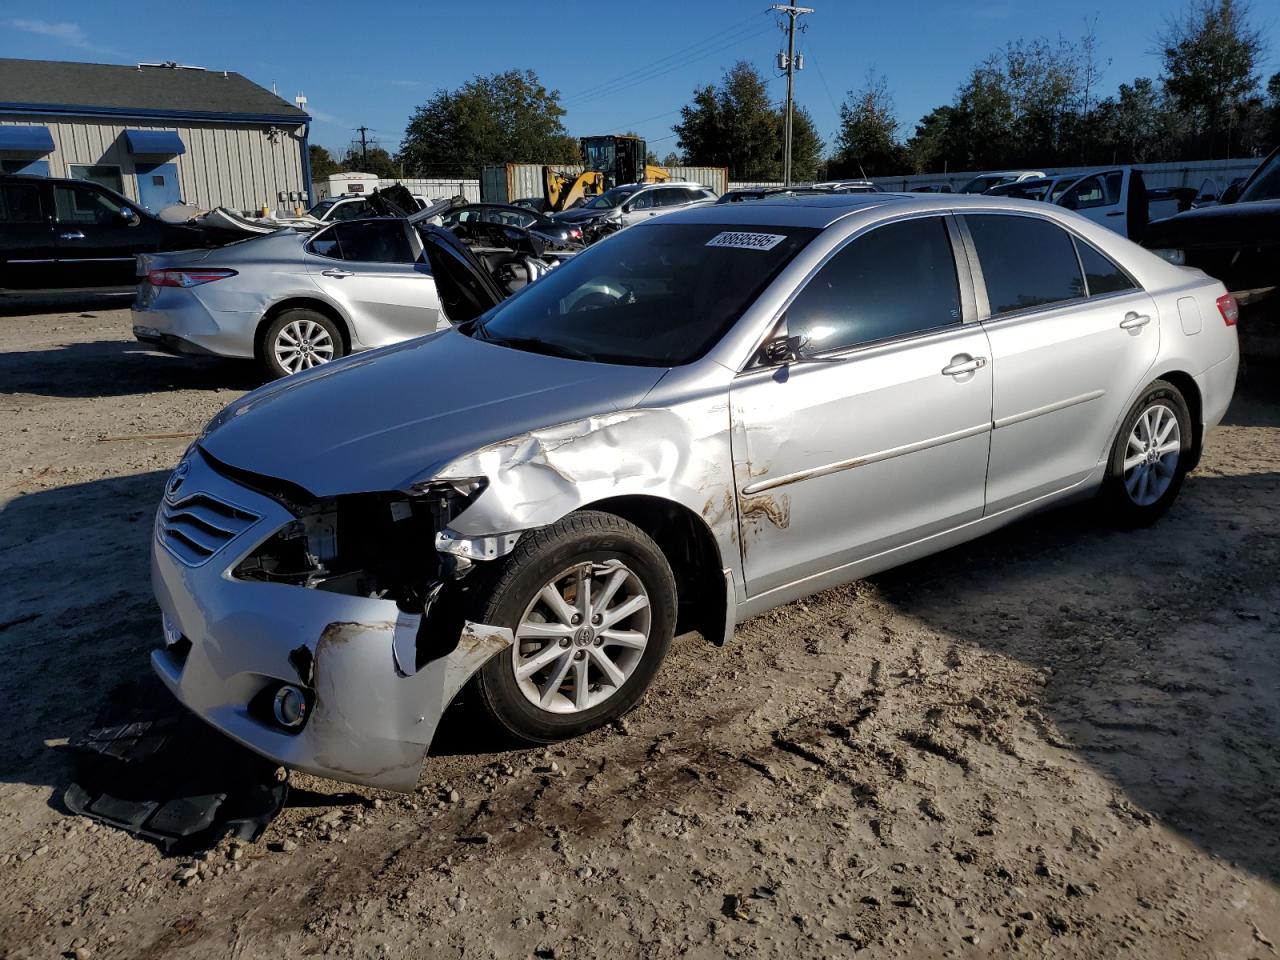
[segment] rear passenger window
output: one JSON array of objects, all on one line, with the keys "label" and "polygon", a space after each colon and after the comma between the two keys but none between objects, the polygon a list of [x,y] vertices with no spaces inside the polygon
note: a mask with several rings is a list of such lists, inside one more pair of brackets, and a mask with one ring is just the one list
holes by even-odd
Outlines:
[{"label": "rear passenger window", "polygon": [[957,275],[947,227],[941,218],[931,216],[882,226],[850,242],[810,279],[786,312],[788,335],[805,337],[810,352],[821,353],[961,323]]},{"label": "rear passenger window", "polygon": [[1045,220],[1023,216],[987,215],[968,215],[965,220],[973,239],[985,283],[991,314],[995,316],[1085,297],[1085,287],[1071,237],[1064,230]]},{"label": "rear passenger window", "polygon": [[41,209],[38,186],[26,184],[7,184],[0,187],[0,223],[37,223],[41,221]]},{"label": "rear passenger window", "polygon": [[1136,286],[1121,269],[1107,257],[1090,245],[1078,238],[1073,238],[1084,270],[1088,296],[1093,297],[1132,289]]},{"label": "rear passenger window", "polygon": [[338,223],[311,241],[311,251],[320,256],[357,262],[412,263],[415,259],[412,253],[403,221],[399,219],[379,219]]}]

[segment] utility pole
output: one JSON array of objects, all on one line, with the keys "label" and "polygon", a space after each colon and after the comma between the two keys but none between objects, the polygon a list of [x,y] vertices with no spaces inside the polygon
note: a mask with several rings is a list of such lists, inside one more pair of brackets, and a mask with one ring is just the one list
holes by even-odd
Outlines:
[{"label": "utility pole", "polygon": [[367,146],[368,148],[367,134],[370,130],[365,126],[361,126],[356,129],[360,134],[360,140],[362,168],[367,168]]},{"label": "utility pole", "polygon": [[794,50],[794,38],[797,18],[805,14],[813,13],[815,9],[784,4],[773,4],[771,9],[788,14],[789,19],[788,30],[788,51],[784,58],[780,56],[781,64],[786,70],[787,78],[787,85],[784,127],[784,186],[791,187],[793,110],[793,83],[794,71],[802,67],[802,62],[797,66]]}]

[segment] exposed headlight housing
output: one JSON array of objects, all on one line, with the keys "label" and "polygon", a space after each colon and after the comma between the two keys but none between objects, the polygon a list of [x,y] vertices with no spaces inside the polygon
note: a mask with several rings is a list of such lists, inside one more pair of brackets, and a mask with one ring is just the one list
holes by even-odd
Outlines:
[{"label": "exposed headlight housing", "polygon": [[1174,248],[1152,248],[1150,252],[1172,264],[1181,266],[1186,264],[1185,250]]}]

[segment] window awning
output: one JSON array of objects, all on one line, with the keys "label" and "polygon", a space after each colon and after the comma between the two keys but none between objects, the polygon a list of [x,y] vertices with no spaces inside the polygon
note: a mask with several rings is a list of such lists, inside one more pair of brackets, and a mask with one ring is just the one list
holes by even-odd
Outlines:
[{"label": "window awning", "polygon": [[158,130],[125,130],[124,134],[130,154],[175,156],[185,154],[185,147],[178,132]]},{"label": "window awning", "polygon": [[22,126],[0,125],[0,151],[8,151],[32,154],[46,154],[53,151],[55,143],[47,126]]}]

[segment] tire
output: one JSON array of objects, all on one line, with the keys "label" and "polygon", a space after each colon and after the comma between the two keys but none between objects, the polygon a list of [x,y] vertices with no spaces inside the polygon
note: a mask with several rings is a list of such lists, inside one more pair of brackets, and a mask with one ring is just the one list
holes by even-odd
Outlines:
[{"label": "tire", "polygon": [[[499,730],[515,740],[530,744],[543,744],[575,737],[606,724],[630,710],[646,691],[667,653],[674,630],[678,598],[672,571],[658,546],[636,526],[611,514],[583,510],[524,538],[476,594],[471,620],[511,628],[517,637],[514,647],[491,659],[477,675],[477,703]],[[631,605],[636,610],[610,624],[606,619],[598,635],[591,614],[575,629],[569,612],[580,613],[575,601],[584,596],[577,571],[591,569],[585,596],[602,602],[604,619]],[[545,598],[549,586],[565,602],[558,615]],[[532,668],[540,655],[543,663],[529,677],[517,678],[517,664]],[[605,669],[602,657],[613,665],[614,674]],[[587,683],[579,683],[580,671],[585,671]],[[647,602],[642,607],[636,598],[643,595]],[[638,649],[638,634],[647,638]]]},{"label": "tire", "polygon": [[284,309],[268,324],[262,336],[257,350],[259,363],[273,380],[340,358],[346,351],[338,324],[331,318],[315,310],[303,307]]},{"label": "tire", "polygon": [[[1103,503],[1112,522],[1123,528],[1137,528],[1151,524],[1166,512],[1178,494],[1193,457],[1193,431],[1188,407],[1182,393],[1172,383],[1158,380],[1148,386],[1126,414],[1113,445],[1102,490]],[[1131,465],[1126,471],[1126,459]]]}]

